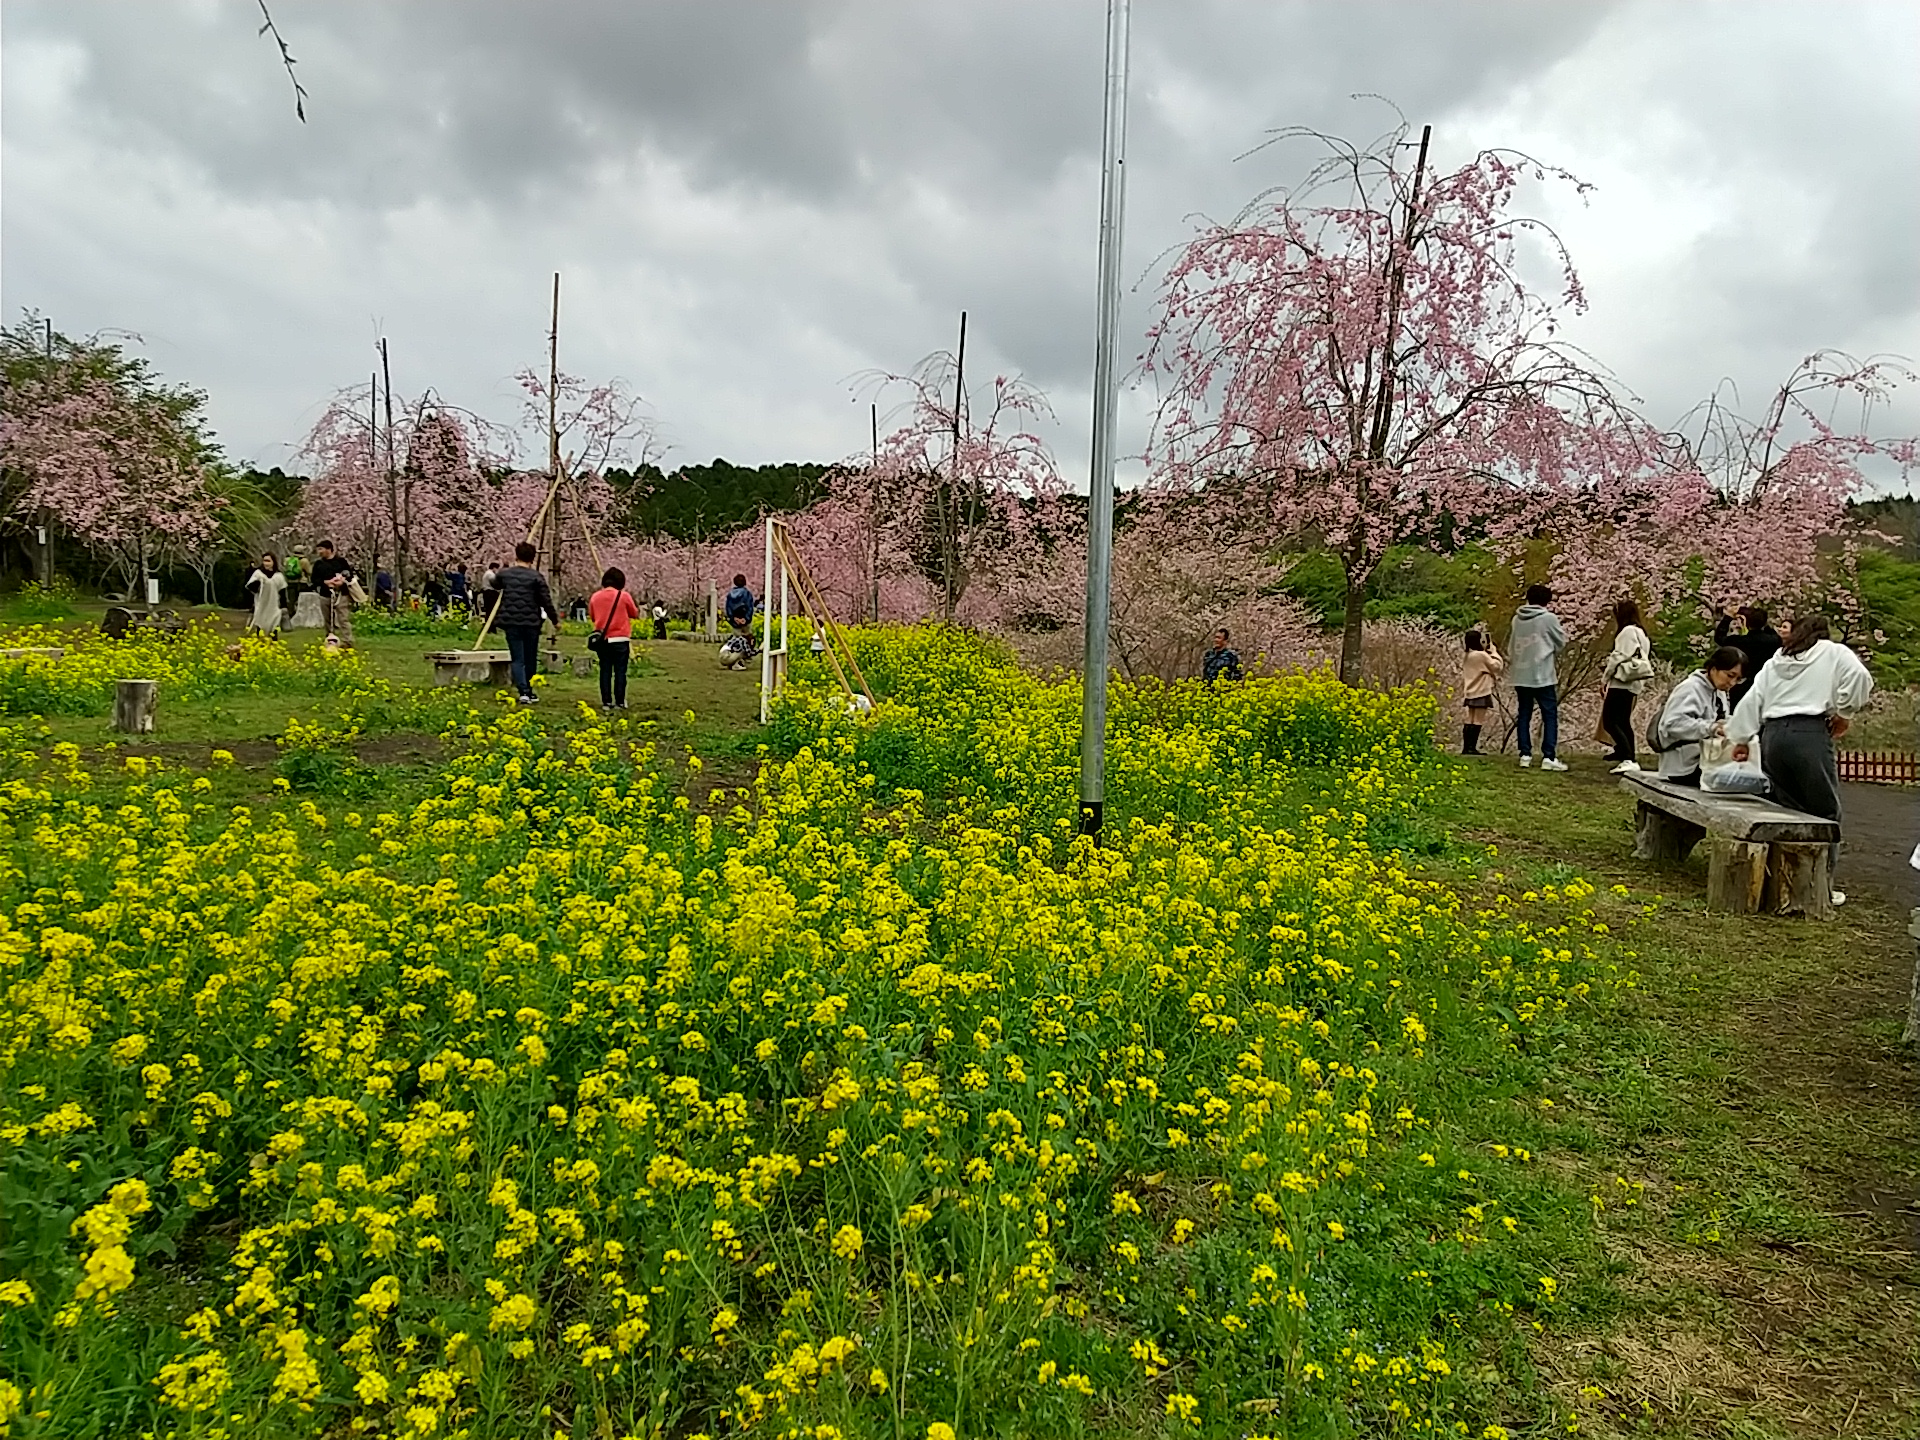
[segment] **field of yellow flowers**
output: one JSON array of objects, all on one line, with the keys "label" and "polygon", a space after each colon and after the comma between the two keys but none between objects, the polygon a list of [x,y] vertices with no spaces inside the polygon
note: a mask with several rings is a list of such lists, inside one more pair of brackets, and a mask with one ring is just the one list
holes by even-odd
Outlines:
[{"label": "field of yellow flowers", "polygon": [[57,658],[40,654],[0,655],[0,716],[101,716],[111,710],[117,678],[159,680],[169,701],[262,692],[324,694],[344,691],[365,677],[350,654],[335,655],[318,648],[297,650],[286,644],[249,636],[238,640],[208,624],[196,624],[176,636],[138,630],[116,640],[94,630],[38,625],[8,633],[4,648],[25,650],[54,649],[66,652]]},{"label": "field of yellow flowers", "polygon": [[[1347,1436],[1565,1433],[1567,1418],[1527,1400],[1520,1339],[1576,1299],[1556,1256],[1568,1206],[1520,1131],[1537,1098],[1535,1060],[1621,984],[1582,884],[1565,885],[1552,920],[1496,895],[1475,903],[1410,871],[1435,771],[1425,696],[1350,691],[1325,675],[1121,689],[1114,697],[1107,844],[1072,838],[1078,688],[1026,675],[990,643],[940,630],[873,630],[857,642],[883,705],[855,720],[803,673],[781,702],[753,785],[707,792],[699,759],[592,716],[557,732],[525,712],[460,726],[445,770],[403,804],[359,810],[286,792],[265,806],[228,803],[218,751],[210,773],[132,756],[113,766],[15,727],[0,747],[0,1432],[13,1436],[660,1436],[929,1437],[1104,1434]],[[1465,1109],[1518,1119],[1506,1140],[1473,1138],[1447,1118]]]}]

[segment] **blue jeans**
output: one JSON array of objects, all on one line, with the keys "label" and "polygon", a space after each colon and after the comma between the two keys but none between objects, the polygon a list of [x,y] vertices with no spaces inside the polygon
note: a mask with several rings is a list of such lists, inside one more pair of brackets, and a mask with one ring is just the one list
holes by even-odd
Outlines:
[{"label": "blue jeans", "polygon": [[1541,714],[1541,751],[1543,758],[1552,759],[1557,756],[1557,687],[1553,685],[1532,687],[1516,687],[1518,706],[1517,734],[1519,753],[1524,757],[1532,754],[1531,735],[1533,711],[1537,703]]},{"label": "blue jeans", "polygon": [[531,677],[537,672],[539,643],[542,630],[541,626],[512,625],[503,627],[510,655],[510,668],[512,683],[522,697],[532,697]]}]

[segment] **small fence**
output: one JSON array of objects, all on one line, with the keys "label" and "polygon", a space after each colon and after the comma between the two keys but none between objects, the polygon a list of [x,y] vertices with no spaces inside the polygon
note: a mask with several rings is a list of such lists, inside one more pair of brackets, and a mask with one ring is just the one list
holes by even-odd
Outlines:
[{"label": "small fence", "polygon": [[1837,749],[1836,756],[1839,778],[1844,781],[1893,785],[1920,785],[1920,756],[1912,752]]}]

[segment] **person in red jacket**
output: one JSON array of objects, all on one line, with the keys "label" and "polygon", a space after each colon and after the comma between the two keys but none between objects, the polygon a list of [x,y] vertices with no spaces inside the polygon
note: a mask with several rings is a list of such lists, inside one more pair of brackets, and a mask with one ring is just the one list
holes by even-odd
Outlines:
[{"label": "person in red jacket", "polygon": [[639,615],[637,604],[625,588],[626,577],[620,568],[609,568],[604,573],[601,585],[588,599],[588,616],[599,639],[595,647],[598,653],[602,710],[609,713],[626,710],[626,693],[632,634],[632,623]]}]

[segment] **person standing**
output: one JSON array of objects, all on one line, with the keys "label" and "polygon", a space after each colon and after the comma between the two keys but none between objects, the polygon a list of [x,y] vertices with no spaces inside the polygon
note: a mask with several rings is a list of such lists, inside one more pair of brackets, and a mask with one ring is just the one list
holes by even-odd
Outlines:
[{"label": "person standing", "polygon": [[488,616],[491,609],[497,604],[498,596],[496,590],[497,577],[503,567],[498,562],[489,562],[481,579],[478,601],[478,608],[483,618]]},{"label": "person standing", "polygon": [[[1840,823],[1842,816],[1833,740],[1845,734],[1852,716],[1865,706],[1874,688],[1870,672],[1850,648],[1831,641],[1826,619],[1818,615],[1796,616],[1779,652],[1762,669],[1728,723],[1727,734],[1735,743],[1735,759],[1746,760],[1757,737],[1762,769],[1781,804]],[[1844,904],[1845,894],[1834,889],[1832,903]],[[1836,841],[1831,852],[1832,866],[1837,866],[1839,847]]]},{"label": "person standing", "polygon": [[536,703],[531,681],[538,668],[539,645],[543,622],[551,621],[557,635],[560,622],[546,577],[533,566],[539,552],[529,540],[515,545],[515,562],[496,572],[493,583],[495,618],[508,643],[511,676],[518,700],[524,704]]},{"label": "person standing", "polygon": [[1613,774],[1639,773],[1636,742],[1632,727],[1632,713],[1636,701],[1653,675],[1650,640],[1640,621],[1639,606],[1630,597],[1615,604],[1616,640],[1602,666],[1603,695],[1601,723],[1612,743],[1606,759],[1613,763]]},{"label": "person standing", "polygon": [[391,613],[397,613],[397,590],[393,576],[387,569],[376,569],[374,584],[374,601],[377,606]]},{"label": "person standing", "polygon": [[1697,787],[1700,782],[1703,740],[1724,733],[1731,711],[1728,695],[1742,681],[1745,659],[1740,649],[1724,645],[1709,656],[1705,667],[1676,683],[1649,731],[1648,739],[1659,756],[1658,778],[1671,783]]},{"label": "person standing", "polygon": [[1204,683],[1210,687],[1221,678],[1237,681],[1243,678],[1240,657],[1229,645],[1230,636],[1227,628],[1220,628],[1213,633],[1211,647],[1202,654],[1202,670]]},{"label": "person standing", "polygon": [[463,615],[469,611],[469,581],[464,562],[455,564],[447,574],[446,581],[450,608],[456,612]]},{"label": "person standing", "polygon": [[328,637],[344,648],[353,648],[352,616],[353,600],[350,592],[354,574],[351,564],[337,553],[331,541],[323,540],[316,545],[316,557],[311,568],[312,582],[321,599],[322,626]]},{"label": "person standing", "polygon": [[285,601],[286,577],[279,571],[275,555],[266,551],[247,579],[246,588],[254,599],[247,630],[267,636],[277,638],[286,617]]},{"label": "person standing", "polygon": [[299,553],[295,551],[288,554],[281,568],[285,579],[284,608],[290,620],[297,609],[298,597],[305,587],[306,568]]},{"label": "person standing", "polygon": [[[1742,680],[1730,699],[1730,706],[1736,708],[1746,695],[1763,667],[1782,647],[1782,638],[1770,624],[1768,610],[1757,606],[1742,607],[1738,611],[1724,605],[1713,629],[1715,646],[1730,647],[1740,650],[1745,657]],[[1745,628],[1742,634],[1731,633],[1731,622],[1737,614]]]},{"label": "person standing", "polygon": [[756,608],[756,601],[743,573],[737,573],[733,578],[733,585],[726,594],[724,601],[724,614],[737,634],[748,635]]},{"label": "person standing", "polygon": [[1532,715],[1537,706],[1541,716],[1541,770],[1564,772],[1568,767],[1557,758],[1557,659],[1568,643],[1561,620],[1550,608],[1553,592],[1544,584],[1529,585],[1524,602],[1517,611],[1510,632],[1508,678],[1515,688],[1517,703],[1517,737],[1522,769],[1532,766]]},{"label": "person standing", "polygon": [[652,637],[656,640],[664,640],[668,638],[668,608],[662,600],[656,599],[651,611],[652,627]]},{"label": "person standing", "polygon": [[618,567],[605,570],[600,587],[587,600],[588,617],[600,639],[597,648],[600,665],[600,691],[603,712],[625,711],[633,621],[640,616],[637,604],[625,588],[626,576]]},{"label": "person standing", "polygon": [[1494,684],[1504,671],[1505,661],[1480,628],[1466,631],[1464,639],[1465,652],[1461,682],[1462,704],[1462,755],[1479,755],[1478,742],[1486,718],[1492,714]]}]

